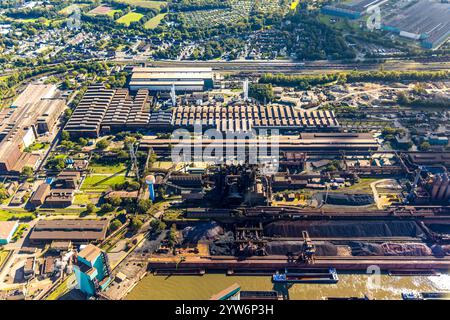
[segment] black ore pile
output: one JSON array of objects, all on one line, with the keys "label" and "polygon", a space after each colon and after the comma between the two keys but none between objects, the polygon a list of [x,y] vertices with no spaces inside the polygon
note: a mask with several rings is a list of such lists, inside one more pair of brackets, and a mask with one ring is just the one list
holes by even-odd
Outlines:
[{"label": "black ore pile", "polygon": [[[266,250],[269,255],[286,255],[291,252],[294,255],[299,255],[302,251],[303,245],[303,241],[272,241],[266,245]],[[338,252],[337,250],[337,246],[329,242],[324,242],[316,245],[316,255],[321,256],[336,256]]]},{"label": "black ore pile", "polygon": [[295,237],[302,238],[302,231],[308,231],[311,238],[337,238],[335,237],[350,238],[379,237],[414,237],[425,238],[424,233],[416,223],[412,221],[353,221],[279,221],[270,223],[264,227],[264,235],[272,237],[286,237],[290,238]]},{"label": "black ore pile", "polygon": [[224,230],[220,225],[213,221],[213,222],[200,223],[187,227],[182,230],[183,244],[195,244],[199,241],[212,241],[220,238],[224,234]]}]

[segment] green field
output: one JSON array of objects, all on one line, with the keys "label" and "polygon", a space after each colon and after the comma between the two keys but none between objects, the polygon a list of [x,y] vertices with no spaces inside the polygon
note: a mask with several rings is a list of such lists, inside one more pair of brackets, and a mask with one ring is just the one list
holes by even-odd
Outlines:
[{"label": "green field", "polygon": [[49,145],[49,143],[45,143],[35,142],[27,148],[25,149],[28,151],[36,151],[44,149],[48,147]]},{"label": "green field", "polygon": [[12,22],[27,23],[36,23],[41,22],[47,26],[48,26],[53,22],[44,17],[36,18],[13,18],[7,17],[4,19],[8,22]]},{"label": "green field", "polygon": [[140,13],[134,12],[129,12],[129,13],[119,18],[116,22],[128,26],[133,22],[138,22],[144,15]]},{"label": "green field", "polygon": [[165,14],[159,14],[152,18],[148,21],[145,24],[145,28],[148,29],[153,29],[157,27],[167,14],[168,13],[163,13]]},{"label": "green field", "polygon": [[151,9],[155,9],[159,10],[163,7],[166,6],[167,2],[165,1],[156,1],[138,0],[117,0],[117,2],[123,3],[136,6],[137,7],[147,8]]},{"label": "green field", "polygon": [[117,12],[121,13],[123,11],[119,10],[112,10],[106,14],[110,17],[114,17],[114,14]]},{"label": "green field", "polygon": [[9,251],[4,250],[0,250],[0,266],[2,266],[2,265],[5,261],[9,253]]},{"label": "green field", "polygon": [[88,5],[86,4],[72,4],[59,11],[58,13],[62,15],[66,15],[67,16],[72,14],[77,7],[81,10],[81,8],[85,7]]},{"label": "green field", "polygon": [[89,168],[87,169],[91,170],[92,173],[103,174],[112,174],[117,173],[123,171],[127,168],[126,165],[122,164],[112,165],[105,165],[95,164],[89,165]]},{"label": "green field", "polygon": [[84,181],[81,187],[82,192],[83,191],[96,191],[100,192],[108,190],[108,189],[116,184],[123,183],[126,179],[127,178],[123,175],[96,175],[94,176],[88,176]]},{"label": "green field", "polygon": [[98,200],[100,194],[98,193],[83,193],[81,194],[76,194],[74,200],[73,204],[76,205],[86,205],[93,202],[95,205]]},{"label": "green field", "polygon": [[0,221],[5,221],[17,219],[21,220],[25,220],[34,219],[35,217],[36,216],[32,213],[24,210],[20,212],[7,211],[5,210],[0,209]]}]

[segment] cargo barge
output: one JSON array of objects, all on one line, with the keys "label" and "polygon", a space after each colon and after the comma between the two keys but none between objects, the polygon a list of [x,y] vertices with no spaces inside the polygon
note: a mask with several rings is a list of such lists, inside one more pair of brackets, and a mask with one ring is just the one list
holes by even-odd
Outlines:
[{"label": "cargo barge", "polygon": [[239,300],[284,300],[283,296],[278,292],[276,291],[240,291],[239,296]]},{"label": "cargo barge", "polygon": [[339,280],[336,270],[337,269],[331,268],[326,272],[319,272],[307,273],[309,272],[301,273],[293,273],[286,270],[285,273],[278,273],[273,274],[272,279],[273,283],[314,283],[333,284],[337,283]]},{"label": "cargo barge", "polygon": [[193,275],[202,276],[206,273],[204,269],[174,269],[168,268],[170,269],[162,269],[154,270],[153,274],[156,275],[166,276],[169,275],[184,275],[191,276]]},{"label": "cargo barge", "polygon": [[450,292],[427,292],[419,293],[409,292],[405,292],[403,293],[402,294],[402,299],[405,300],[450,300]]}]

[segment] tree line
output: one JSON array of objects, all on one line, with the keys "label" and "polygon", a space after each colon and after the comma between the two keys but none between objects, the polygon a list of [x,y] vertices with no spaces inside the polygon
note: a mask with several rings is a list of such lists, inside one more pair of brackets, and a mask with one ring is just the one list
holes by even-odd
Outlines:
[{"label": "tree line", "polygon": [[259,83],[269,83],[278,86],[297,87],[301,89],[306,89],[312,86],[334,83],[345,84],[343,83],[362,82],[372,82],[376,81],[385,82],[416,81],[425,81],[450,80],[450,72],[446,71],[353,71],[351,72],[342,72],[331,74],[307,75],[296,75],[274,74],[265,74],[259,79]]}]

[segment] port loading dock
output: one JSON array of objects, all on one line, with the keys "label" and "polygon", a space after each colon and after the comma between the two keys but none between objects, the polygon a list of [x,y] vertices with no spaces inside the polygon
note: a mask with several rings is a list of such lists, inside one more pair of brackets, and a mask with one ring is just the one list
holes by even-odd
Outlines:
[{"label": "port loading dock", "polygon": [[203,270],[211,272],[221,272],[232,274],[246,271],[246,275],[252,274],[259,275],[263,272],[272,273],[278,270],[283,270],[286,268],[293,271],[297,270],[301,271],[305,269],[321,269],[333,267],[339,271],[367,271],[368,268],[374,265],[380,267],[381,271],[387,272],[394,270],[420,270],[424,271],[437,270],[448,270],[450,267],[450,257],[439,258],[421,257],[389,257],[383,256],[379,257],[375,256],[367,257],[316,257],[314,264],[302,264],[288,261],[285,256],[250,257],[243,260],[227,256],[217,256],[206,258],[187,258],[180,264],[179,259],[171,261],[149,259],[148,268],[151,272],[167,269],[171,269],[173,274],[177,274],[186,268],[193,270]]},{"label": "port loading dock", "polygon": [[[256,208],[245,211],[244,216],[253,211],[250,215],[255,217],[264,224],[258,238],[264,245],[264,251],[266,255],[258,256],[233,255],[229,248],[233,248],[233,239],[219,238],[219,247],[213,248],[214,242],[209,246],[210,255],[191,256],[182,258],[176,256],[170,257],[153,257],[148,260],[148,268],[151,272],[170,274],[186,273],[199,275],[210,272],[222,272],[231,275],[268,275],[286,268],[293,272],[311,269],[335,268],[339,271],[366,271],[369,266],[377,265],[384,272],[398,271],[431,272],[448,269],[450,265],[450,256],[437,252],[436,247],[448,247],[448,238],[439,233],[448,227],[445,217],[446,213],[441,212],[433,214],[432,210],[414,212],[405,210],[401,212],[376,211],[366,217],[360,212],[308,212],[304,210],[292,210],[290,214],[287,208],[272,208],[273,212],[268,212],[263,216],[257,214],[263,212],[266,207]],[[301,259],[302,234],[305,229],[309,233],[308,238],[316,253],[312,259]],[[280,210],[291,216],[290,220],[282,220]],[[345,254],[336,248],[345,246],[351,250]],[[301,220],[292,219],[293,215],[302,216]],[[230,241],[230,247],[224,246],[225,241]],[[251,236],[250,232],[245,235]]]}]

